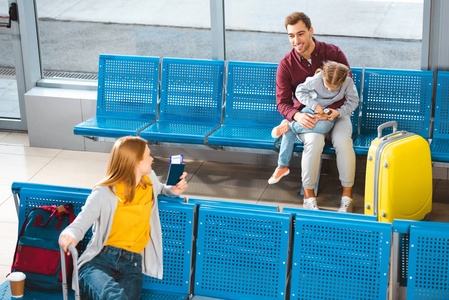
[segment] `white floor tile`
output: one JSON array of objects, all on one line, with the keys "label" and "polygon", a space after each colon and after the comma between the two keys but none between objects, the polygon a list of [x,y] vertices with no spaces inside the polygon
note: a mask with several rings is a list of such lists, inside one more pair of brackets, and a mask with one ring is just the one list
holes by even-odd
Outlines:
[{"label": "white floor tile", "polygon": [[43,148],[33,147],[29,147],[20,145],[0,144],[0,153],[3,154],[9,154],[20,155],[33,156],[54,157],[59,154],[63,150],[55,149]]},{"label": "white floor tile", "polygon": [[110,154],[108,153],[89,152],[83,151],[76,151],[64,150],[59,153],[57,157],[63,159],[85,160],[108,162]]},{"label": "white floor tile", "polygon": [[10,195],[10,197],[2,203],[0,205],[0,222],[13,222],[17,223],[18,221],[18,217],[13,195]]},{"label": "white floor tile", "polygon": [[9,132],[0,132],[0,143],[2,143],[2,140],[8,136],[9,134]]},{"label": "white floor tile", "polygon": [[15,181],[27,182],[31,178],[39,172],[44,166],[50,162],[53,158],[49,157],[31,156],[4,154],[0,154],[1,169],[0,176],[0,184],[5,185],[11,185]]},{"label": "white floor tile", "polygon": [[6,280],[6,276],[10,271],[10,267],[11,267],[17,240],[17,236],[18,232],[17,223],[7,222],[0,222],[0,228],[2,229],[0,232],[0,241],[1,239],[0,248],[0,282],[2,283]]},{"label": "white floor tile", "polygon": [[0,143],[4,144],[17,145],[25,146],[29,146],[29,141],[28,134],[24,133],[9,133],[7,136],[0,140]]},{"label": "white floor tile", "polygon": [[1,184],[0,185],[0,205],[6,201],[12,194],[11,189],[11,185]]},{"label": "white floor tile", "polygon": [[106,175],[107,161],[62,158],[58,157],[54,159],[34,176],[31,178],[30,182],[36,183],[76,187],[91,188]]},{"label": "white floor tile", "polygon": [[7,281],[6,276],[10,273],[11,269],[11,265],[6,265],[0,264],[0,284],[5,283],[3,282]]}]

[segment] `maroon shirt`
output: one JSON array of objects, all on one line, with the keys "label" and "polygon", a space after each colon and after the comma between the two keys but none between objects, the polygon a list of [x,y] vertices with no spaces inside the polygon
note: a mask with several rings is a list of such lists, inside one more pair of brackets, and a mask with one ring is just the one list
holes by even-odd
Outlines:
[{"label": "maroon shirt", "polygon": [[[296,88],[299,84],[304,83],[306,78],[312,76],[318,68],[322,68],[324,62],[329,60],[341,63],[349,67],[349,64],[344,54],[339,47],[328,43],[320,42],[313,38],[315,44],[315,48],[311,55],[312,64],[306,59],[299,55],[294,48],[288,53],[284,57],[280,62],[277,70],[276,81],[276,94],[277,108],[281,115],[290,121],[292,121],[294,114],[299,111],[305,106],[296,99],[295,92]],[[336,109],[343,105],[346,99],[345,98],[332,104],[328,107]]]}]

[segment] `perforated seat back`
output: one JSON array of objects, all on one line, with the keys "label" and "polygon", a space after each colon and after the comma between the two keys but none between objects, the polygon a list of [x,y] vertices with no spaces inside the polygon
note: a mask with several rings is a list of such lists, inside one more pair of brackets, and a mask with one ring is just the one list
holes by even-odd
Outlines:
[{"label": "perforated seat back", "polygon": [[351,70],[353,81],[358,93],[359,99],[359,104],[357,108],[354,111],[351,116],[351,121],[353,128],[353,134],[357,134],[359,131],[359,121],[360,108],[362,104],[362,85],[363,69],[361,68],[351,68]]},{"label": "perforated seat back", "polygon": [[199,211],[194,295],[231,299],[285,299],[288,259],[289,231],[291,215],[277,212],[266,212],[232,209],[228,207],[222,208],[200,206]]},{"label": "perforated seat back", "polygon": [[436,299],[449,299],[449,293],[448,279],[449,269],[449,225],[445,224],[435,225],[431,228],[418,226],[411,226],[410,233],[409,261],[408,265],[407,288],[407,299],[427,300]]},{"label": "perforated seat back", "polygon": [[295,222],[290,299],[386,299],[387,295],[391,238],[391,224],[358,220],[343,219],[297,215]]},{"label": "perforated seat back", "polygon": [[240,62],[230,61],[228,65],[227,78],[225,124],[236,125],[258,125],[275,126],[279,124],[283,118],[277,110],[276,101],[276,73],[278,64],[266,63]]},{"label": "perforated seat back", "polygon": [[164,58],[162,65],[161,94],[160,115],[159,120],[174,120],[181,123],[184,121],[221,123],[221,110],[223,98],[223,79],[224,61],[214,60],[201,60],[168,58]]},{"label": "perforated seat back", "polygon": [[152,277],[144,276],[144,281],[143,288],[152,290],[185,294],[187,296],[190,291],[190,275],[192,260],[193,234],[194,222],[194,204],[159,201],[159,211],[162,229],[163,253],[163,279],[161,280]]},{"label": "perforated seat back", "polygon": [[434,125],[433,138],[444,139],[449,139],[449,72],[438,72],[437,89],[436,97],[435,114],[435,121]]},{"label": "perforated seat back", "polygon": [[100,55],[99,64],[98,90],[97,101],[97,116],[130,117],[143,118],[152,120],[156,119],[158,86],[159,64],[159,57],[142,57],[130,56],[108,55]]},{"label": "perforated seat back", "polygon": [[[378,69],[372,69],[366,68],[364,75],[363,100],[361,126],[361,134],[377,134],[377,130],[378,126],[386,122],[393,121],[397,121],[398,125],[398,130],[403,130],[415,133],[420,135],[427,139],[429,136],[429,129],[431,109],[433,71],[398,70]],[[385,134],[392,131],[385,130]]]}]

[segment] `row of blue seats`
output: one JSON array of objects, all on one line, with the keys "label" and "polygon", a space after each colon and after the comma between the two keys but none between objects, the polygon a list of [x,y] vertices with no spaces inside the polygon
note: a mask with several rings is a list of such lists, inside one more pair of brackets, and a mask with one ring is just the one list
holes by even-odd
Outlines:
[{"label": "row of blue seats", "polygon": [[[82,136],[116,138],[127,135],[137,135],[152,142],[184,143],[206,145],[213,148],[236,147],[278,150],[278,142],[271,137],[271,129],[283,120],[276,108],[275,84],[277,64],[264,63],[205,60],[166,58],[151,57],[100,55],[98,92],[96,116],[75,126],[74,133]],[[366,155],[371,142],[377,135],[377,126],[394,119],[398,124],[398,129],[416,133],[431,141],[431,152],[433,161],[449,162],[449,81],[449,72],[439,72],[435,97],[433,97],[434,76],[432,71],[351,68],[353,78],[361,99],[359,107],[353,114],[352,121],[354,132],[354,148],[357,155]],[[303,151],[302,144],[298,139],[294,151]],[[334,153],[333,147],[325,147],[325,153]],[[432,106],[435,117],[432,123]]]},{"label": "row of blue seats", "polygon": [[[449,225],[443,223],[395,220],[393,224],[376,222],[374,216],[307,210],[296,208],[284,208],[281,213],[277,206],[199,199],[163,198],[158,200],[163,234],[164,264],[164,279],[160,280],[145,277],[141,299],[184,299],[208,297],[214,299],[386,299],[389,285],[392,231],[396,240],[404,240],[398,235],[407,235],[408,244],[396,242],[402,250],[396,254],[393,267],[405,262],[407,285],[407,299],[443,299],[448,297],[447,277],[449,254]],[[73,206],[78,214],[91,190],[84,189],[24,183],[14,183],[12,189],[19,208],[19,224],[30,210],[40,205],[58,205],[71,202]],[[61,292],[26,290],[24,299],[61,299]],[[0,299],[9,298],[9,284],[5,283],[0,286]],[[80,247],[81,253],[89,240],[88,235]]]}]

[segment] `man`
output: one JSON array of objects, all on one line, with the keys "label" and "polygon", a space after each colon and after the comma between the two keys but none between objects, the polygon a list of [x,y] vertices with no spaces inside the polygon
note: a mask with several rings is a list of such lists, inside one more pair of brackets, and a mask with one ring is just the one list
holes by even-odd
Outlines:
[{"label": "man", "polygon": [[[313,128],[318,120],[315,115],[300,112],[304,106],[296,99],[295,94],[296,87],[305,81],[307,77],[313,76],[316,70],[321,67],[324,62],[329,60],[341,63],[349,67],[348,62],[344,54],[337,46],[317,41],[313,36],[313,30],[309,17],[302,12],[295,12],[286,17],[285,24],[290,42],[293,48],[281,61],[277,70],[276,87],[277,108],[283,117],[289,121],[295,121],[307,130]],[[343,188],[340,212],[353,212],[352,188],[355,176],[355,155],[352,142],[352,124],[349,116],[338,116],[333,128],[327,136],[332,142],[335,149],[339,176]],[[314,189],[319,173],[320,160],[325,142],[325,135],[317,133],[297,134],[304,144],[301,164],[302,170],[302,179],[304,190],[304,208],[313,209],[318,209]],[[287,122],[283,122],[277,129],[279,135],[283,133],[281,147],[293,148],[296,137],[296,133],[285,128]],[[284,161],[279,157],[278,166],[268,182],[275,183],[289,173],[288,162]],[[328,107],[331,111],[336,110],[344,104],[345,98]]]}]

